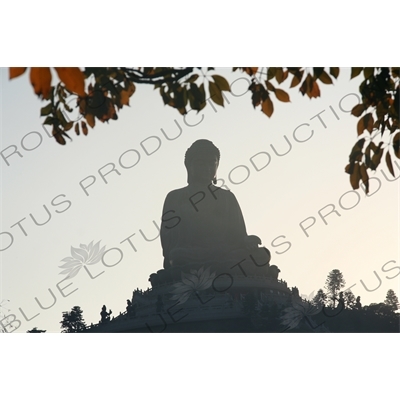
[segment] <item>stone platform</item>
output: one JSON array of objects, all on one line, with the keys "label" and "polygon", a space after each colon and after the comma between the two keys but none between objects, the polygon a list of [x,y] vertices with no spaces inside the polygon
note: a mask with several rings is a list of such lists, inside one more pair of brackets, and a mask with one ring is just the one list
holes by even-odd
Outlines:
[{"label": "stone platform", "polygon": [[116,317],[109,322],[91,327],[87,332],[254,332],[254,326],[251,315],[246,310],[251,302],[256,311],[270,306],[283,307],[290,304],[292,296],[298,296],[297,288],[289,289],[286,282],[271,276],[269,268],[250,268],[243,263],[240,268],[222,267],[215,268],[211,265],[195,269],[188,267],[181,270],[179,274],[160,275],[165,279],[156,283],[152,288],[145,291],[138,290],[134,292],[131,310]]}]

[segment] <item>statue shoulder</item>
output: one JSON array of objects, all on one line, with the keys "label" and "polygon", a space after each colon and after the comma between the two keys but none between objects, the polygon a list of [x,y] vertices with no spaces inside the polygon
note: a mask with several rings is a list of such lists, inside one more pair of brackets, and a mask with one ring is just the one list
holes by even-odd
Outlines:
[{"label": "statue shoulder", "polygon": [[[188,196],[194,195],[193,188],[189,188],[189,185],[181,188],[175,189],[169,192],[165,198],[165,202],[179,202],[187,200]],[[221,187],[217,187],[213,184],[212,187],[209,187],[211,193],[215,193],[215,195],[224,198],[228,201],[237,202],[235,195],[229,190],[225,189]],[[198,191],[206,191],[208,190],[203,188]]]},{"label": "statue shoulder", "polygon": [[183,187],[181,188],[175,189],[171,191],[167,194],[166,198],[174,198],[179,197],[186,193],[187,191],[187,187]]},{"label": "statue shoulder", "polygon": [[183,201],[185,194],[187,191],[186,187],[182,187],[184,188],[179,188],[171,191],[167,194],[165,199],[164,202],[164,206],[168,206],[167,205],[180,203]]},{"label": "statue shoulder", "polygon": [[237,201],[236,197],[232,191],[227,189],[221,188],[217,191],[223,193],[223,196],[227,197],[228,199],[233,201]]}]

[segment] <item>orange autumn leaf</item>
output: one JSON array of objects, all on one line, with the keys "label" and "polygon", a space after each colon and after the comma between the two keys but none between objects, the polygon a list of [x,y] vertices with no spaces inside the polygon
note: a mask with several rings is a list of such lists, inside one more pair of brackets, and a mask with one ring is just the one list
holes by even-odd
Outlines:
[{"label": "orange autumn leaf", "polygon": [[96,116],[101,122],[105,122],[111,119],[115,120],[118,119],[114,104],[109,98],[105,98],[105,100],[104,104],[96,109]]},{"label": "orange autumn leaf", "polygon": [[359,181],[361,180],[361,176],[360,165],[357,163],[355,163],[354,168],[350,177],[350,182],[353,189],[358,189],[359,187]]},{"label": "orange autumn leaf", "polygon": [[365,185],[365,189],[367,194],[369,193],[369,178],[366,166],[365,164],[361,164],[359,168],[361,179],[364,185]]},{"label": "orange autumn leaf", "polygon": [[17,77],[21,75],[26,71],[27,67],[10,67],[9,70],[9,79],[12,79]]},{"label": "orange autumn leaf", "polygon": [[88,133],[88,129],[86,123],[83,121],[81,121],[81,125],[83,134],[86,136]]},{"label": "orange autumn leaf", "polygon": [[258,69],[258,67],[242,67],[244,72],[251,76],[255,75],[257,73]]},{"label": "orange autumn leaf", "polygon": [[271,116],[274,110],[273,104],[270,98],[268,96],[262,103],[262,112],[268,116],[268,117],[272,117]]},{"label": "orange autumn leaf", "polygon": [[390,173],[391,173],[394,178],[395,176],[395,175],[391,159],[391,155],[390,155],[389,151],[387,151],[385,159],[386,159],[386,163]]},{"label": "orange autumn leaf", "polygon": [[360,135],[366,130],[370,133],[372,133],[374,121],[373,117],[371,113],[368,113],[361,118],[360,119],[357,124],[357,131],[358,135]]},{"label": "orange autumn leaf", "polygon": [[40,96],[41,95],[44,99],[48,99],[50,94],[51,86],[51,73],[49,67],[32,67],[30,71],[30,80],[36,94]]},{"label": "orange autumn leaf", "polygon": [[85,96],[84,83],[84,76],[81,70],[77,67],[54,67],[60,79],[65,85],[65,86],[69,91],[77,94],[83,97]]},{"label": "orange autumn leaf", "polygon": [[392,143],[395,154],[397,158],[400,158],[400,131],[396,133],[393,139],[393,143]]},{"label": "orange autumn leaf", "polygon": [[316,81],[313,81],[311,90],[307,93],[311,99],[313,97],[315,98],[320,97],[320,90],[318,85]]},{"label": "orange autumn leaf", "polygon": [[95,118],[93,114],[89,113],[88,112],[85,116],[85,118],[87,122],[91,128],[94,128],[95,124]]},{"label": "orange autumn leaf", "polygon": [[320,97],[320,90],[318,84],[310,74],[308,74],[306,79],[304,81],[300,88],[300,91],[304,96],[306,93],[309,98],[315,98]]},{"label": "orange autumn leaf", "polygon": [[276,89],[275,92],[275,94],[278,100],[280,100],[282,102],[290,102],[290,98],[288,94],[284,91],[280,89]]},{"label": "orange autumn leaf", "polygon": [[121,91],[120,96],[121,94],[121,105],[128,105],[129,107],[129,98],[134,94],[135,90],[135,86],[133,82],[129,82],[126,89]]}]

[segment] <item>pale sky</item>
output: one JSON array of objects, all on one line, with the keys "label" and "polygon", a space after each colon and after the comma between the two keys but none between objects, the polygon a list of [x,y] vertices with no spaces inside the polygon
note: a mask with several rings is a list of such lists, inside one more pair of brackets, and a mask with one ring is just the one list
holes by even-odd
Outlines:
[{"label": "pale sky", "polygon": [[[130,102],[119,114],[119,120],[104,124],[98,121],[87,137],[72,135],[66,146],[60,146],[43,130],[40,109],[43,105],[34,94],[26,75],[9,82],[7,69],[1,68],[1,150],[10,166],[1,157],[1,232],[9,232],[0,236],[1,276],[0,299],[4,316],[12,314],[22,324],[14,332],[23,332],[36,326],[49,332],[59,332],[63,312],[79,304],[87,324],[98,322],[103,303],[117,315],[125,310],[126,302],[136,288],[147,289],[149,275],[162,268],[161,240],[146,241],[141,232],[149,239],[158,235],[153,220],[159,225],[164,198],[169,191],[186,185],[186,172],[183,161],[185,151],[196,139],[209,139],[220,149],[221,157],[218,175],[236,196],[243,212],[248,233],[257,235],[272,254],[272,263],[279,265],[281,278],[307,296],[324,287],[326,277],[332,269],[341,269],[347,284],[363,305],[384,301],[388,288],[400,295],[399,204],[399,180],[393,180],[383,163],[376,172],[369,197],[360,189],[353,193],[345,168],[351,148],[356,140],[356,119],[348,112],[357,102],[358,80],[349,81],[349,70],[343,68],[335,85],[321,85],[321,98],[311,100],[298,93],[298,88],[288,90],[292,103],[274,102],[275,111],[271,118],[254,109],[244,79],[234,82],[225,108],[210,104],[198,114],[191,112],[185,120],[177,111],[163,105],[160,95],[149,87],[138,87]],[[104,258],[108,264],[118,263],[113,267],[106,267],[101,262],[89,267],[94,280],[82,269],[75,277],[60,284],[62,259],[71,256],[71,246],[88,245],[92,240],[111,250]],[[226,69],[215,70],[232,82],[245,75]],[[40,223],[47,220],[44,204],[51,213],[51,219],[41,227],[35,224],[31,215]],[[117,170],[105,176],[106,184],[101,177],[111,170],[112,162]],[[396,176],[400,175],[400,163],[397,159]],[[15,145],[22,157],[14,153]],[[127,241],[128,236],[136,251]]]}]

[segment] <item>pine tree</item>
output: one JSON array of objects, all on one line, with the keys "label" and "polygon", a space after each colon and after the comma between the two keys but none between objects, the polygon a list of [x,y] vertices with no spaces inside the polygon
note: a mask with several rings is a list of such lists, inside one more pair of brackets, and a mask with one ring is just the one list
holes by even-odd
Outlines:
[{"label": "pine tree", "polygon": [[86,329],[86,325],[82,315],[84,313],[79,306],[74,306],[71,310],[71,312],[63,312],[62,317],[64,318],[61,322],[62,333],[75,333],[84,331]]},{"label": "pine tree", "polygon": [[318,307],[322,307],[326,304],[327,296],[323,290],[321,289],[319,289],[317,293],[312,300],[312,304]]},{"label": "pine tree", "polygon": [[399,309],[399,302],[398,298],[395,293],[392,289],[389,289],[387,293],[386,298],[384,302],[387,305],[393,310],[393,312]]},{"label": "pine tree", "polygon": [[335,308],[338,297],[341,288],[342,289],[345,285],[345,281],[343,277],[343,274],[338,269],[334,269],[329,273],[325,283],[325,287],[328,295],[329,303],[329,304]]},{"label": "pine tree", "polygon": [[349,290],[344,292],[345,307],[348,308],[355,309],[356,303],[357,303],[356,298],[352,292],[353,291]]}]

